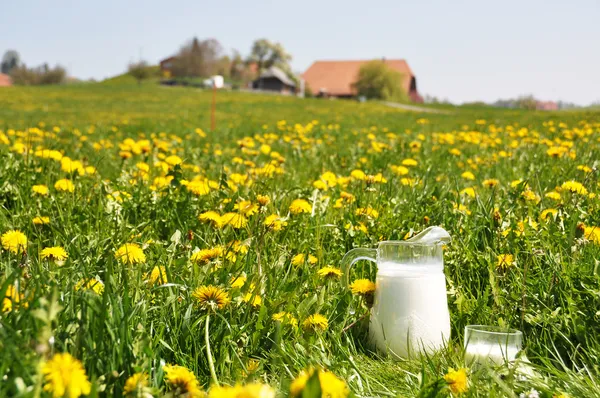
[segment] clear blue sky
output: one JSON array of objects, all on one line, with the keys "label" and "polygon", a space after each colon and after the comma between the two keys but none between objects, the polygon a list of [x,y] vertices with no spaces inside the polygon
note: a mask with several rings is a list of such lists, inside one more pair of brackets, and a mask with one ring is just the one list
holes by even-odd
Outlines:
[{"label": "clear blue sky", "polygon": [[563,100],[584,104],[600,100],[600,2],[596,0],[511,0],[491,1],[429,0],[406,2],[399,0],[370,0],[239,1],[71,0],[4,0],[0,7],[0,54],[7,49],[16,49],[27,64],[34,66],[44,62],[63,64],[74,77],[101,79],[123,72],[129,62],[141,57],[153,63],[175,52],[187,40],[193,37],[218,39],[226,50],[239,49],[246,56],[254,39],[265,37],[282,43],[293,56],[292,66],[295,71],[303,71],[316,59],[405,58],[416,75],[419,92],[458,102],[480,100],[488,101],[530,93],[544,100]]}]

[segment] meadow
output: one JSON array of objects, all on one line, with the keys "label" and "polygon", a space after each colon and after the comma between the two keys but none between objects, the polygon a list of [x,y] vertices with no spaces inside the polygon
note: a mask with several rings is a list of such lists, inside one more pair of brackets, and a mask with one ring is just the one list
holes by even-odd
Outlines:
[{"label": "meadow", "polygon": [[[18,87],[0,89],[0,287],[0,396],[149,396],[269,397],[273,396],[334,397],[357,396],[592,397],[600,391],[600,206],[598,170],[600,149],[600,112],[541,112],[456,108],[449,114],[417,114],[376,104],[219,92],[215,131],[210,130],[211,93],[187,88],[94,84],[68,87]],[[374,247],[381,240],[403,240],[432,225],[444,226],[454,239],[443,251],[453,338],[435,355],[395,361],[369,349],[367,334],[371,284],[343,286],[339,261],[352,247]],[[522,331],[530,370],[524,374],[514,368],[466,369],[463,348],[463,328],[471,324],[510,326]],[[376,267],[362,262],[352,270],[351,280],[375,280]]]}]

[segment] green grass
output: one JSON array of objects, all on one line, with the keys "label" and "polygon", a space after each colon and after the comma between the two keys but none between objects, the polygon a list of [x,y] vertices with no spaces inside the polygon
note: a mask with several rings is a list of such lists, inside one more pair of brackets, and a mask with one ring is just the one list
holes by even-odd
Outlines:
[{"label": "green grass", "polygon": [[[211,92],[192,89],[130,84],[8,88],[0,90],[0,157],[0,235],[17,228],[27,236],[26,254],[0,251],[0,297],[12,286],[23,295],[0,315],[0,396],[37,396],[44,381],[38,367],[56,353],[68,352],[81,361],[92,384],[92,395],[121,396],[126,379],[136,372],[147,372],[151,390],[159,397],[167,392],[162,364],[178,364],[192,370],[205,390],[212,384],[205,335],[206,312],[191,294],[202,285],[221,286],[233,300],[210,316],[209,339],[217,379],[224,384],[255,381],[269,384],[285,396],[294,377],[310,366],[323,366],[345,381],[356,396],[449,396],[444,377],[450,367],[463,368],[463,329],[468,324],[509,325],[525,334],[525,351],[537,374],[524,378],[507,369],[483,369],[469,374],[469,391],[463,396],[484,397],[516,396],[535,387],[546,398],[564,392],[576,397],[597,395],[600,346],[599,247],[591,228],[600,225],[598,165],[600,112],[545,113],[508,110],[455,108],[452,115],[411,113],[377,104],[218,92],[215,131],[210,131]],[[400,240],[431,225],[442,225],[454,238],[445,251],[445,270],[453,334],[446,348],[432,356],[395,362],[367,348],[367,322],[363,320],[346,329],[368,311],[365,300],[352,294],[339,280],[324,280],[316,271],[327,265],[337,267],[344,253],[354,247],[374,247],[380,240]],[[205,211],[237,212],[233,205],[245,199],[257,204],[259,195],[267,195],[271,202],[249,216],[247,225],[237,229],[230,225],[219,228],[197,219]],[[95,174],[64,171],[67,163],[43,157],[42,149],[53,150],[96,169]],[[142,246],[146,259],[138,264],[121,264],[114,252],[127,242]],[[307,332],[301,324],[315,312],[329,319],[325,332]],[[62,266],[40,256],[44,247],[62,246],[69,255]],[[582,183],[588,194],[560,190],[558,200],[545,195],[570,180]],[[190,260],[196,249],[226,248],[207,264]],[[311,214],[290,214],[289,207],[294,199],[306,199],[314,210]],[[336,175],[336,184],[321,192],[312,185],[328,170]],[[286,310],[298,320],[298,329],[272,320],[272,316]],[[385,177],[385,183],[348,178],[355,169]],[[195,179],[211,181],[206,195],[193,194],[187,184]],[[360,262],[352,276],[375,280],[376,269]],[[104,282],[101,295],[77,285],[90,277]],[[276,213],[287,223],[279,232],[268,228],[263,220]],[[417,160],[405,176],[396,174],[391,167],[409,158]],[[168,282],[148,283],[154,267],[164,267]],[[59,192],[53,185],[64,177],[74,182],[75,192]],[[513,254],[515,262],[505,270],[496,266],[499,254]],[[291,264],[298,253],[315,255],[317,263]],[[357,215],[357,208],[376,208],[378,218]],[[48,185],[48,196],[32,195],[32,185]],[[344,191],[353,194],[355,201],[334,206]],[[247,276],[244,287],[231,288],[232,277]],[[175,169],[164,161],[173,154],[184,161]],[[566,147],[563,156],[548,156],[549,147]],[[33,225],[36,216],[49,216],[49,225]],[[242,242],[248,250],[233,253],[232,242]],[[542,210],[555,209],[557,214],[543,221]],[[484,179],[498,179],[496,188],[485,188]],[[247,369],[253,359],[259,362],[254,373]],[[475,198],[462,190],[474,186]],[[262,298],[260,305],[250,305],[255,296]],[[521,221],[526,224],[523,234],[517,233]],[[472,171],[474,181],[461,176]],[[367,232],[350,227],[363,224]]]}]

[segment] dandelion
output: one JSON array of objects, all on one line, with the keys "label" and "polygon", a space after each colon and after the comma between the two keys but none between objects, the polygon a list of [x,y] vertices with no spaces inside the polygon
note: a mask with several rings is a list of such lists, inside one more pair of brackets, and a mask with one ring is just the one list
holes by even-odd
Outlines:
[{"label": "dandelion", "polygon": [[48,187],[45,185],[33,185],[32,188],[32,192],[39,195],[44,196],[48,195],[49,191]]},{"label": "dandelion", "polygon": [[512,254],[501,254],[497,256],[497,268],[502,269],[500,270],[505,270],[510,267],[514,265],[515,262],[514,257]]},{"label": "dandelion", "polygon": [[486,187],[491,188],[495,187],[499,184],[499,180],[495,179],[485,179],[482,183],[483,186]]},{"label": "dandelion", "polygon": [[92,291],[92,292],[98,295],[102,295],[104,289],[104,285],[102,281],[95,278],[91,278],[87,279],[83,279],[78,282],[75,286],[75,291],[84,290]]},{"label": "dandelion", "polygon": [[243,298],[243,302],[250,303],[254,308],[260,307],[262,303],[262,299],[259,295],[251,293],[247,293]]},{"label": "dandelion", "polygon": [[595,243],[600,245],[600,227],[594,226],[584,226],[584,237],[591,242]]},{"label": "dandelion", "polygon": [[296,199],[290,204],[289,209],[292,214],[311,213],[312,211],[312,207],[309,203],[309,202],[303,199]]},{"label": "dandelion", "polygon": [[194,252],[191,257],[190,260],[195,263],[202,263],[206,264],[215,259],[223,255],[225,249],[221,246],[217,246],[209,249],[204,249]]},{"label": "dandelion", "polygon": [[561,185],[561,189],[564,190],[583,195],[587,195],[588,193],[587,189],[580,183],[575,181],[569,181],[565,182]]},{"label": "dandelion", "polygon": [[467,368],[461,368],[455,371],[453,368],[449,368],[448,373],[444,377],[444,379],[453,394],[461,394],[467,392],[468,388],[468,383]]},{"label": "dandelion", "polygon": [[230,284],[231,288],[239,288],[243,287],[247,279],[245,276],[239,276],[237,277],[232,277],[230,281]]},{"label": "dandelion", "polygon": [[248,220],[243,214],[231,212],[227,213],[222,216],[222,221],[223,225],[229,225],[235,229],[238,229],[243,228],[247,225],[248,221]]},{"label": "dandelion", "polygon": [[353,294],[363,295],[367,295],[373,293],[376,289],[376,284],[368,279],[357,279],[350,284],[350,289]]},{"label": "dandelion", "polygon": [[148,277],[148,282],[149,286],[153,286],[155,285],[168,283],[168,281],[165,267],[163,266],[155,266],[147,277]]},{"label": "dandelion", "polygon": [[375,219],[379,217],[379,212],[376,210],[370,207],[365,207],[367,208],[360,208],[356,209],[355,214],[358,216],[365,216],[369,218]]},{"label": "dandelion", "polygon": [[302,253],[301,253],[294,256],[291,261],[292,265],[293,265],[297,266],[302,265],[306,262],[308,262],[308,264],[313,265],[317,263],[318,259],[314,256],[310,254],[306,255]]},{"label": "dandelion", "polygon": [[144,396],[143,394],[148,387],[148,374],[141,372],[134,374],[127,379],[123,391],[123,395],[133,397]]},{"label": "dandelion", "polygon": [[74,185],[72,181],[68,179],[61,179],[55,182],[54,188],[58,191],[65,192],[74,192]]},{"label": "dandelion", "polygon": [[203,222],[208,222],[212,224],[214,226],[219,228],[223,226],[223,220],[220,214],[214,211],[206,211],[198,216],[198,219]]},{"label": "dandelion", "polygon": [[476,194],[474,187],[469,187],[460,191],[461,196],[462,195],[466,195],[472,198],[475,198]]},{"label": "dandelion", "polygon": [[309,379],[313,376],[315,372],[318,372],[318,377],[321,390],[321,396],[328,398],[345,398],[349,396],[350,392],[345,382],[331,372],[324,370],[309,369],[308,371],[302,371],[293,381],[290,386],[290,395],[293,397],[299,397],[303,396],[303,392]]},{"label": "dandelion", "polygon": [[210,191],[210,186],[208,180],[194,180],[187,183],[186,188],[189,192],[193,193],[194,195],[201,196],[207,195]]},{"label": "dandelion", "polygon": [[60,246],[55,246],[57,247],[49,247],[45,248],[41,251],[41,255],[42,259],[45,259],[53,261],[61,262],[65,260],[68,256],[68,255],[64,248]]},{"label": "dandelion", "polygon": [[541,212],[540,217],[542,220],[546,220],[550,218],[550,217],[555,218],[558,213],[558,210],[553,208],[548,208],[550,209],[546,209]]},{"label": "dandelion", "polygon": [[196,300],[200,307],[213,310],[220,309],[224,308],[230,301],[228,293],[219,287],[211,285],[206,286],[201,286],[195,289],[192,295]]},{"label": "dandelion", "polygon": [[284,227],[288,225],[287,221],[286,221],[278,215],[277,214],[274,214],[267,216],[262,224],[274,231],[281,231]]},{"label": "dandelion", "polygon": [[259,383],[251,383],[244,386],[239,385],[233,386],[212,386],[209,392],[208,398],[275,398],[276,393],[274,389],[268,385]]},{"label": "dandelion", "polygon": [[51,393],[53,397],[57,398],[61,397],[76,398],[82,395],[88,395],[91,391],[91,383],[89,382],[84,368],[80,361],[73,357],[68,353],[57,353],[48,361],[43,365],[42,370],[44,377],[44,391]]},{"label": "dandelion", "polygon": [[337,279],[341,277],[342,275],[342,271],[338,268],[336,268],[331,266],[327,266],[318,270],[317,273],[320,277],[322,277],[326,279]]},{"label": "dandelion", "polygon": [[271,200],[270,200],[269,196],[259,194],[258,196],[257,194],[257,200],[259,204],[259,205],[263,207],[268,205],[269,204]]},{"label": "dandelion", "polygon": [[237,203],[234,207],[234,209],[238,210],[239,213],[242,214],[247,217],[256,214],[258,211],[258,205],[251,202],[252,201],[244,200],[246,201],[241,201]]},{"label": "dandelion", "polygon": [[283,324],[288,324],[294,327],[297,327],[298,323],[297,319],[291,314],[287,312],[283,311],[284,312],[279,312],[273,315],[272,319],[277,322],[281,322]]},{"label": "dandelion", "polygon": [[328,322],[327,318],[320,314],[316,313],[316,314],[311,315],[304,321],[302,325],[305,330],[320,331],[325,331],[328,326]]},{"label": "dandelion", "polygon": [[142,249],[138,244],[132,243],[126,243],[119,248],[115,253],[115,258],[123,264],[136,264],[141,263],[146,261],[146,257]]},{"label": "dandelion", "polygon": [[19,230],[11,230],[6,232],[1,236],[0,241],[4,249],[16,254],[20,252],[24,252],[26,250],[27,242],[27,237]]},{"label": "dandelion", "polygon": [[23,302],[24,298],[24,294],[19,294],[17,288],[13,285],[9,285],[6,290],[4,298],[2,300],[2,312],[8,312],[12,310],[14,305],[21,303],[23,307],[27,308],[29,303]]},{"label": "dandelion", "polygon": [[169,390],[174,396],[179,397],[199,398],[204,396],[204,394],[195,375],[188,369],[184,367],[176,365],[164,365],[163,369],[165,373],[165,380]]},{"label": "dandelion", "polygon": [[180,157],[175,155],[171,155],[164,159],[165,163],[170,164],[168,165],[173,166],[180,165],[183,161]]},{"label": "dandelion", "polygon": [[418,165],[418,163],[415,159],[409,158],[402,160],[402,165],[405,166],[413,167]]},{"label": "dandelion", "polygon": [[552,191],[545,194],[545,197],[558,201],[561,199],[561,195],[557,192],[556,191]]},{"label": "dandelion", "polygon": [[540,198],[532,191],[528,189],[525,189],[521,194],[522,197],[527,201],[532,201],[539,202]]},{"label": "dandelion", "polygon": [[475,175],[470,171],[466,171],[461,174],[462,179],[463,178],[469,180],[475,180]]}]

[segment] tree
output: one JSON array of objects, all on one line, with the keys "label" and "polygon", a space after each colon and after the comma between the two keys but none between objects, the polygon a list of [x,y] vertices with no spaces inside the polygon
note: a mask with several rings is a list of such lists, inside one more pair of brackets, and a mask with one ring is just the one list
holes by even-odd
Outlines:
[{"label": "tree", "polygon": [[13,50],[7,50],[3,56],[0,66],[0,72],[6,74],[10,74],[11,70],[20,66],[20,57],[17,51]]},{"label": "tree", "polygon": [[149,66],[147,62],[143,60],[128,64],[128,73],[135,78],[140,86],[142,81],[146,79],[150,76],[151,72]]},{"label": "tree", "polygon": [[275,66],[290,74],[290,68],[289,63],[292,58],[290,54],[286,52],[283,46],[279,43],[274,43],[266,39],[259,39],[254,41],[248,61],[256,63],[259,74],[263,70]]},{"label": "tree", "polygon": [[176,56],[173,62],[172,74],[176,77],[207,77],[215,74],[219,68],[219,62],[222,52],[222,48],[219,42],[214,39],[210,39],[201,41],[194,37],[192,40],[182,47]]},{"label": "tree", "polygon": [[14,84],[17,85],[39,85],[60,84],[64,82],[67,74],[65,68],[57,64],[54,68],[50,68],[47,64],[34,68],[28,68],[25,64],[12,69],[10,75]]},{"label": "tree", "polygon": [[364,64],[360,69],[358,73],[357,80],[353,83],[353,87],[359,96],[364,96],[370,99],[378,99],[400,101],[407,101],[407,94],[402,87],[403,75],[399,72],[390,68],[384,61],[375,60]]}]

